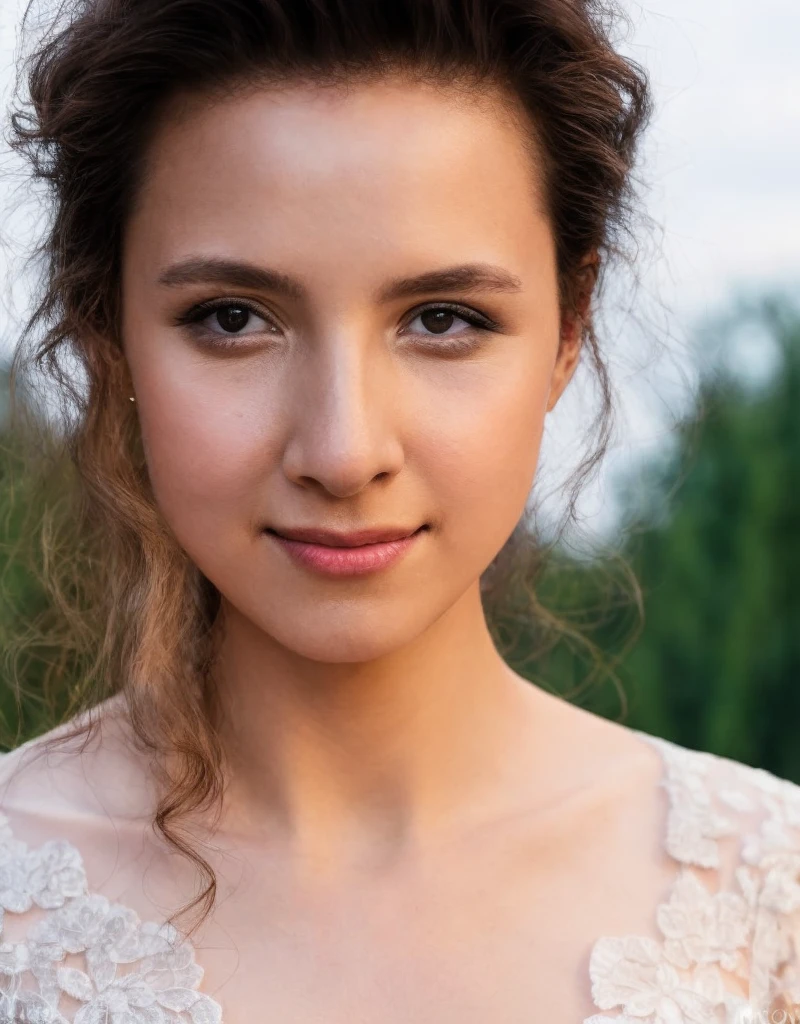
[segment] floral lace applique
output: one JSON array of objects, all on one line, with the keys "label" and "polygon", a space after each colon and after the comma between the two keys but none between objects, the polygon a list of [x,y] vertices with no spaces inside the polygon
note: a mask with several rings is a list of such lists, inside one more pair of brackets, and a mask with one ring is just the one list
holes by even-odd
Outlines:
[{"label": "floral lace applique", "polygon": [[[221,1007],[207,995],[196,990],[204,971],[195,961],[194,949],[171,925],[140,921],[135,911],[90,892],[79,850],[64,840],[49,840],[33,850],[13,836],[7,817],[0,813],[0,940],[5,940],[5,914],[22,914],[36,906],[47,912],[33,924],[22,941],[0,941],[0,1023],[5,1024],[120,1024],[221,1024]],[[73,998],[79,1007],[72,1017],[65,1016],[62,1005],[64,995]],[[80,955],[82,968],[63,964],[68,954]]]},{"label": "floral lace applique", "polygon": [[[592,946],[589,969],[593,1002],[598,1009],[620,1011],[612,1015],[592,1015],[583,1024],[759,1024],[772,1020],[770,1012],[800,1005],[800,949],[800,842],[796,830],[800,823],[800,787],[765,771],[701,751],[695,751],[637,730],[638,735],[655,745],[662,756],[666,774],[661,783],[670,796],[665,847],[679,867],[667,901],[656,908],[655,923],[660,937],[601,937]],[[719,840],[732,837],[739,843],[731,888],[711,891],[691,867],[720,870]]]}]

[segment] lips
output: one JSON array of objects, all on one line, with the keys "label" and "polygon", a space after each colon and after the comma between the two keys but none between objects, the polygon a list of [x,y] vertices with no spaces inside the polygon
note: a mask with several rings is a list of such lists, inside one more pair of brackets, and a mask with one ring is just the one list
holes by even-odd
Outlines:
[{"label": "lips", "polygon": [[271,528],[266,531],[285,539],[340,548],[349,547],[357,547],[372,544],[384,543],[404,539],[428,526],[417,527],[381,527],[345,533],[319,528],[307,527],[277,530]]}]

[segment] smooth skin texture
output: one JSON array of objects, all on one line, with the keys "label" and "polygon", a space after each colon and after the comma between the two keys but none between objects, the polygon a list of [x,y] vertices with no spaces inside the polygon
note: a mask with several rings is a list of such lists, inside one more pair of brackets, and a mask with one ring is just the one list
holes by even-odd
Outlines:
[{"label": "smooth skin texture", "polygon": [[[184,95],[171,104],[148,150],[145,181],[129,224],[123,252],[123,338],[156,500],[179,542],[224,597],[219,676],[227,717],[228,789],[212,862],[220,876],[220,903],[198,946],[207,991],[224,1003],[226,1024],[262,1019],[297,1022],[572,1023],[591,1013],[585,963],[592,940],[602,933],[645,933],[669,871],[659,857],[663,810],[655,791],[661,767],[653,751],[623,728],[550,696],[511,671],[492,644],[481,605],[478,580],[518,523],[533,485],[545,417],[564,393],[580,356],[579,326],[559,308],[554,242],[537,172],[510,101],[488,89],[478,95],[396,78],[343,90],[307,86],[250,89],[221,99]],[[89,772],[105,816],[116,815],[114,842],[76,774],[51,819],[27,824],[29,835],[71,834],[81,847],[92,841],[94,878],[111,885],[114,865],[138,864],[112,893],[150,918],[172,910],[194,892],[175,857],[150,849],[146,886],[140,880],[147,797],[112,780],[145,778],[147,771],[110,731]],[[330,580],[298,566],[264,530],[304,525],[341,529],[430,525],[404,560],[376,574]],[[491,281],[452,280],[410,290],[409,280],[463,266],[482,268]],[[228,306],[187,324],[200,302]],[[221,260],[249,265],[249,275],[218,272]],[[495,325],[476,328],[464,313]],[[238,314],[239,333],[224,332]]]}]

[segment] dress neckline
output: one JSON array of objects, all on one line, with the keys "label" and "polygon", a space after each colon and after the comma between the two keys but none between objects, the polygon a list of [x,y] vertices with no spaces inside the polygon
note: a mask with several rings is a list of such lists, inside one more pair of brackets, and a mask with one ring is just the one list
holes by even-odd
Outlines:
[{"label": "dress neckline", "polygon": [[[222,1005],[199,988],[206,971],[197,961],[197,948],[172,925],[142,918],[132,909],[90,890],[80,850],[66,839],[49,839],[35,849],[14,837],[7,817],[0,812],[0,862],[12,857],[30,865],[27,875],[40,888],[30,891],[7,910],[22,912],[35,904],[52,912],[39,925],[35,939],[63,944],[64,933],[84,926],[91,917],[93,933],[82,946],[79,937],[66,952],[93,952],[95,964],[105,964],[102,968],[90,968],[88,974],[54,966],[48,987],[46,970],[39,981],[42,994],[58,1000],[60,991],[100,1007],[105,997],[121,998],[122,991],[130,991],[135,998],[157,967],[160,977],[157,990],[146,989],[150,998],[188,1024],[224,1024]],[[661,769],[656,789],[667,789],[668,802],[665,816],[661,818],[659,847],[679,864],[696,863],[713,867],[713,858],[698,856],[681,841],[685,830],[677,820],[679,798],[690,793],[691,787],[681,786],[676,776],[676,759],[681,753],[702,758],[702,753],[678,747],[666,739],[628,727],[624,727],[658,753]],[[116,964],[131,964],[132,970],[116,978]],[[108,932],[101,940],[102,952],[97,954],[98,933]],[[586,1018],[581,1024],[593,1024],[596,1018]]]}]

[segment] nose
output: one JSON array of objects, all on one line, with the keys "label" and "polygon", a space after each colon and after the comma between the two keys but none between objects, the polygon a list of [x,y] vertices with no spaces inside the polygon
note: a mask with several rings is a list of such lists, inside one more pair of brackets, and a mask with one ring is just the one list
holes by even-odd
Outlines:
[{"label": "nose", "polygon": [[390,478],[398,473],[404,462],[401,425],[402,387],[392,360],[373,343],[356,338],[351,331],[312,348],[298,369],[288,396],[289,427],[283,460],[283,470],[288,479],[303,487],[320,487],[333,496],[343,498],[357,495],[374,480]]}]

